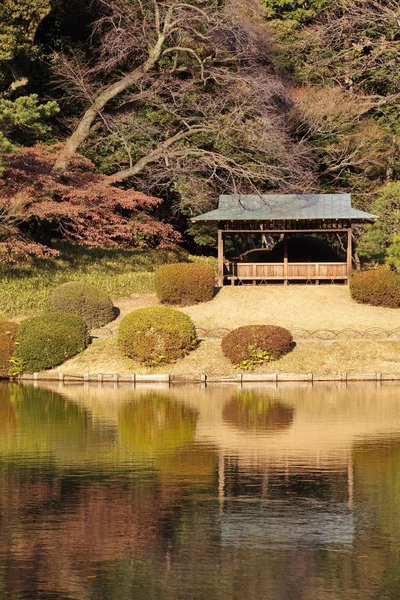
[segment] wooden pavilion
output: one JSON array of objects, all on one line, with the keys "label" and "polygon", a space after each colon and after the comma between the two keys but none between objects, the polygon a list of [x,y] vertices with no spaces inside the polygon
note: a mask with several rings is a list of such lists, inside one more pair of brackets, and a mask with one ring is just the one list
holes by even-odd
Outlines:
[{"label": "wooden pavilion", "polygon": [[[350,194],[295,194],[293,195],[224,195],[220,197],[218,209],[192,218],[193,223],[213,224],[218,226],[218,281],[220,288],[227,282],[232,285],[250,282],[254,285],[261,283],[282,282],[286,284],[290,282],[349,282],[352,270],[352,229],[355,224],[371,223],[377,220],[377,216],[352,208]],[[227,236],[238,234],[283,242],[283,256],[279,262],[244,262],[240,260],[225,259],[225,241]],[[298,257],[288,255],[288,240],[300,234],[309,236],[337,234],[339,240],[345,238],[343,246],[347,255],[343,260],[324,261],[314,257],[306,262],[298,262]]]}]

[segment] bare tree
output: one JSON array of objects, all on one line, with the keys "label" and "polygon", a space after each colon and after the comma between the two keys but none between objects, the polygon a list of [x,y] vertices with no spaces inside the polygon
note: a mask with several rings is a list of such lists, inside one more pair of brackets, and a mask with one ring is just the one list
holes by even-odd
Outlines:
[{"label": "bare tree", "polygon": [[[269,67],[268,33],[257,0],[250,0],[244,5],[236,0],[227,0],[224,6],[213,0],[186,1],[172,0],[116,0],[112,2],[100,0],[105,14],[95,24],[92,38],[98,58],[94,65],[86,65],[74,57],[60,57],[58,63],[59,76],[88,106],[57,158],[54,168],[56,174],[67,172],[72,156],[83,143],[91,149],[106,139],[114,139],[124,149],[126,159],[115,166],[109,182],[116,182],[145,175],[147,187],[167,184],[189,173],[207,180],[218,181],[231,188],[253,190],[260,184],[299,190],[311,187],[310,162],[305,145],[294,145],[282,115],[290,105],[286,92]],[[162,115],[161,123],[144,122],[138,115],[145,104]],[[139,151],[133,142],[139,138],[143,143]]]}]

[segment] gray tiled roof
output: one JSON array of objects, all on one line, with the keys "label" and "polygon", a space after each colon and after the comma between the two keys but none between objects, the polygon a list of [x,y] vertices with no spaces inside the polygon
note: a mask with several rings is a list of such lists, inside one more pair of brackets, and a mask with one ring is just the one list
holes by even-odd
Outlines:
[{"label": "gray tiled roof", "polygon": [[351,203],[351,196],[347,194],[293,194],[291,195],[226,195],[220,196],[218,209],[198,216],[192,219],[193,222],[231,221],[254,220],[326,220],[339,219],[359,221],[379,219],[376,215],[371,214],[352,208]]}]

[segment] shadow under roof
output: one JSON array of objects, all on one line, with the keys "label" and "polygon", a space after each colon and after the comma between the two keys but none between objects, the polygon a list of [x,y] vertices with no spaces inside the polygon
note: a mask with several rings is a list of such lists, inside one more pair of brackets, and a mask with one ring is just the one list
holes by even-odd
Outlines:
[{"label": "shadow under roof", "polygon": [[355,209],[351,205],[351,194],[291,194],[289,195],[220,195],[218,209],[206,213],[193,218],[193,222],[244,221],[254,221],[331,220],[374,221],[380,217],[369,213]]}]

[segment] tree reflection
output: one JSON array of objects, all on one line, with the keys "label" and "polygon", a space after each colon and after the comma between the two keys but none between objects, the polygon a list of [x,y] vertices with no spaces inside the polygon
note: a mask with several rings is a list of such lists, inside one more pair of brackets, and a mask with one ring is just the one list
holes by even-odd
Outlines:
[{"label": "tree reflection", "polygon": [[275,399],[264,393],[256,391],[241,391],[236,394],[231,401],[226,404],[223,410],[223,420],[243,430],[251,430],[263,432],[277,432],[287,429],[292,425],[294,414],[293,408]]},{"label": "tree reflection", "polygon": [[173,401],[167,396],[156,392],[147,394],[136,401],[124,407],[118,418],[118,425],[121,442],[130,453],[138,458],[153,458],[162,452],[171,451],[194,441],[197,418],[197,413],[179,402]]}]

